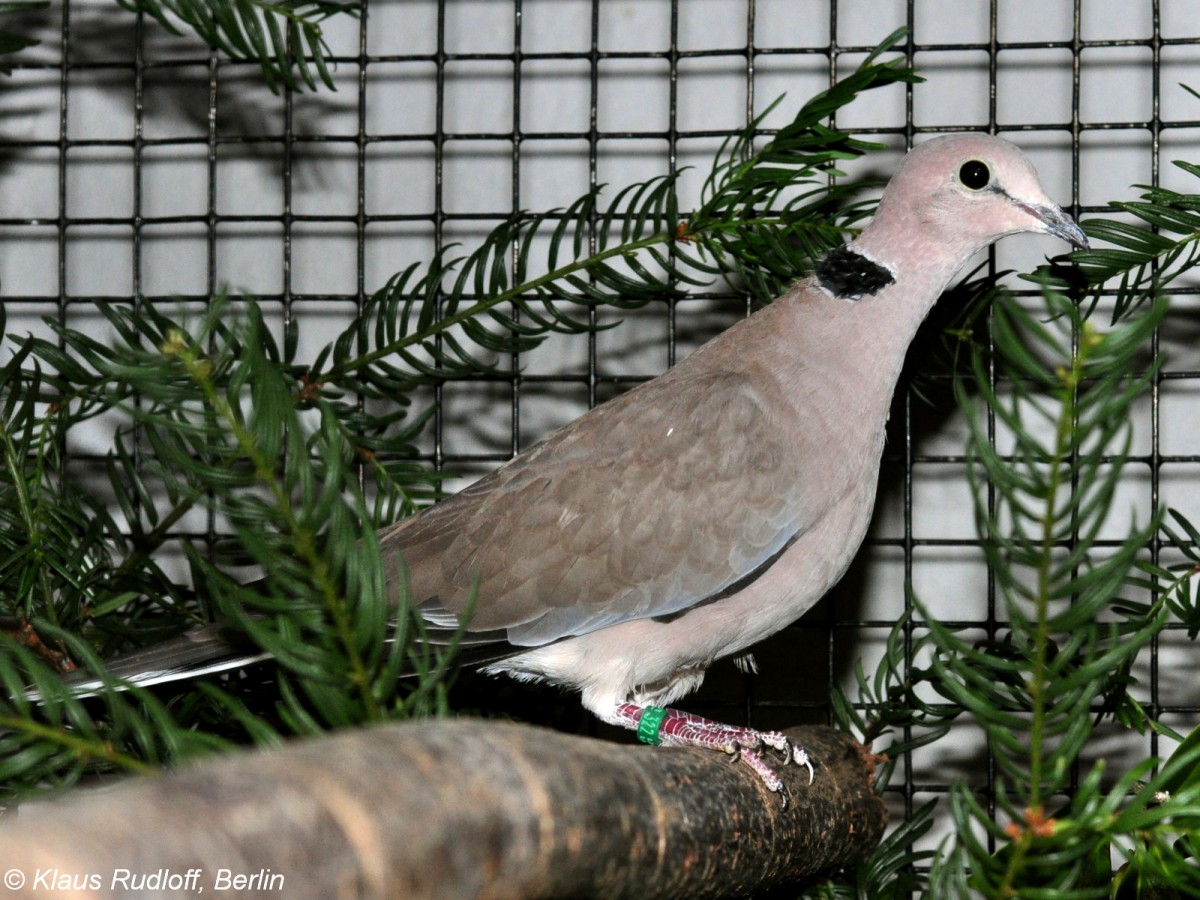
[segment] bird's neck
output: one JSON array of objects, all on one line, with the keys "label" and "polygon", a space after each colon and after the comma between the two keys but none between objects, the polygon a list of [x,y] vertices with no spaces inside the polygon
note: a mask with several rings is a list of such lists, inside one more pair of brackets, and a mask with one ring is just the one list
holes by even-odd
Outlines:
[{"label": "bird's neck", "polygon": [[889,363],[898,375],[908,348],[917,330],[939,298],[978,248],[971,246],[950,246],[938,236],[919,228],[882,230],[868,228],[847,248],[890,272],[894,280],[872,293],[853,301],[820,295],[829,302],[812,304],[824,308],[805,311],[811,318],[824,320],[824,326],[814,323],[814,327],[827,329],[827,338],[864,365]]},{"label": "bird's neck", "polygon": [[[857,300],[839,298],[820,288],[815,280],[807,280],[779,300],[774,326],[792,335],[778,346],[785,347],[783,358],[775,361],[780,378],[802,391],[805,385],[820,384],[831,402],[849,405],[853,410],[867,414],[862,421],[882,420],[886,414],[911,341],[932,307],[966,261],[934,252],[903,257],[911,261],[903,266],[892,265],[888,256],[868,250],[871,259],[891,269],[895,282]],[[812,397],[798,402],[811,404]]]}]

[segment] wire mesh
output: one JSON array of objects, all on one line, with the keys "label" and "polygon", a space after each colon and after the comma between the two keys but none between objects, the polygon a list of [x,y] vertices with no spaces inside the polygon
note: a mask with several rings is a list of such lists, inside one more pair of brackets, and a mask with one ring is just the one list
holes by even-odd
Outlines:
[{"label": "wire mesh", "polygon": [[[394,272],[460,241],[467,248],[512,213],[561,207],[597,184],[614,186],[694,165],[681,181],[694,194],[714,150],[786,92],[787,101],[763,123],[768,135],[800,102],[858,64],[876,43],[899,25],[911,29],[902,53],[928,80],[863,96],[838,122],[889,147],[850,171],[885,175],[905,148],[932,132],[973,130],[1003,133],[1029,151],[1050,194],[1076,214],[1102,210],[1109,200],[1133,197],[1135,182],[1188,189],[1170,159],[1200,160],[1200,106],[1178,84],[1200,85],[1200,22],[1191,3],[1113,0],[1086,3],[802,0],[363,0],[359,16],[327,23],[338,91],[274,96],[263,87],[255,65],[219,57],[107,2],[70,0],[28,20],[44,42],[20,58],[7,85],[0,130],[0,281],[12,331],[43,330],[42,316],[79,328],[101,327],[94,300],[202,305],[226,284],[258,297],[280,327],[296,320],[304,347],[315,348]],[[869,667],[913,590],[946,618],[995,632],[996,601],[977,542],[964,473],[965,426],[944,393],[934,408],[904,389],[893,412],[875,525],[849,577],[801,621],[759,648],[757,677],[719,665],[688,708],[768,728],[826,719],[830,684],[850,682],[856,658]],[[442,385],[422,453],[431,464],[469,478],[507,459],[553,427],[663,369],[748,310],[744,297],[721,286],[624,316],[616,329],[555,339],[532,354],[509,360],[505,377]],[[1187,340],[1175,339],[1172,361],[1138,418],[1134,463],[1122,491],[1142,515],[1160,500],[1186,507],[1198,494],[1200,459],[1195,446],[1200,359]],[[917,753],[900,768],[891,790],[901,816],[960,776],[988,792],[995,772],[985,747],[964,730],[953,755]],[[1150,713],[1183,726],[1200,708],[1169,631],[1139,668]],[[1049,249],[1035,238],[1003,242],[989,261],[997,269],[1029,269]],[[99,426],[75,437],[71,464],[85,468],[103,458],[107,436]],[[218,523],[198,514],[180,523],[180,533],[214,540]],[[1112,735],[1112,753],[1131,752]],[[563,709],[549,694],[535,702]],[[1177,308],[1196,305],[1184,292]]]}]

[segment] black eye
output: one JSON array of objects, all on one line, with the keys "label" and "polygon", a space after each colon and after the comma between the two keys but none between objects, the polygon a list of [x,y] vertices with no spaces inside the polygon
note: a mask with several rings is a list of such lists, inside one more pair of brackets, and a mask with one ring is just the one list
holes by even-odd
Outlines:
[{"label": "black eye", "polygon": [[990,180],[990,170],[984,162],[977,160],[970,160],[962,164],[958,174],[960,182],[968,189],[978,191],[986,187]]}]

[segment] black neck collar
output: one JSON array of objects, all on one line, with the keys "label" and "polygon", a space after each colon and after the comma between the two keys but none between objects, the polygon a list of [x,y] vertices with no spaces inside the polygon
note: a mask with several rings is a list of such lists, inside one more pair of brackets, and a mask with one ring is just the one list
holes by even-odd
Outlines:
[{"label": "black neck collar", "polygon": [[838,298],[858,301],[865,295],[872,295],[895,281],[891,271],[844,245],[829,252],[814,269],[819,285]]}]

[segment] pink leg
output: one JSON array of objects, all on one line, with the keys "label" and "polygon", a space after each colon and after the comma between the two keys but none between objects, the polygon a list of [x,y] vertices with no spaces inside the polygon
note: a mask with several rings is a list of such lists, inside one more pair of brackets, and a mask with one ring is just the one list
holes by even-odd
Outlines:
[{"label": "pink leg", "polygon": [[[781,792],[783,783],[760,754],[764,748],[775,749],[783,755],[783,765],[792,762],[808,768],[810,784],[814,774],[810,758],[804,749],[794,747],[784,735],[778,732],[762,732],[746,727],[725,725],[693,714],[669,708],[645,707],[627,703],[617,706],[612,722],[639,732],[639,738],[646,742],[674,746],[696,746],[721,750],[748,765],[772,792]],[[646,713],[662,717],[657,729],[639,728]],[[653,735],[643,733],[652,730]]]}]

